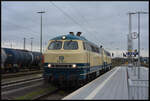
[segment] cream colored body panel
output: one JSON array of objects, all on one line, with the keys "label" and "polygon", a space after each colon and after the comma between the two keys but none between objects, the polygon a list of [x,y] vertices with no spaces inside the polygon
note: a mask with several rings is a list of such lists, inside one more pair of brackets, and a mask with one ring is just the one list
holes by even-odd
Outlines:
[{"label": "cream colored body panel", "polygon": [[107,55],[104,51],[104,49],[100,50],[102,51],[103,61],[104,62],[108,63],[106,64],[111,64],[111,58],[112,57],[108,56]]},{"label": "cream colored body panel", "polygon": [[96,66],[102,65],[102,58],[100,54],[92,52],[90,52],[90,65],[91,67]]},{"label": "cream colored body panel", "polygon": [[[86,56],[86,54],[84,54],[81,52],[64,52],[60,51],[62,52],[56,52],[44,53],[44,61],[47,63],[87,63]],[[63,61],[59,61],[59,56],[63,56],[64,58],[64,60]]]},{"label": "cream colored body panel", "polygon": [[[86,55],[83,50],[83,48],[82,41],[80,40],[74,40],[72,41],[77,41],[78,43],[78,49],[76,50],[66,50],[62,49],[58,50],[48,50],[48,45],[46,51],[44,53],[44,61],[48,63],[87,63],[87,60]],[[63,61],[59,61],[59,56],[63,56],[64,58],[64,60]],[[49,40],[49,43],[53,41],[55,40],[51,40],[50,42]],[[58,40],[61,41],[65,41],[63,40]]]},{"label": "cream colored body panel", "polygon": [[[62,49],[58,50],[48,50],[48,45],[46,51],[44,53],[44,62],[47,63],[90,63],[90,67],[102,65],[103,61],[102,59],[102,55],[101,54],[85,50],[84,51],[83,45],[83,41],[81,40],[74,40],[72,41],[77,41],[78,43],[78,49],[76,50],[66,50]],[[103,58],[105,62],[108,61],[106,55],[105,53],[103,56],[105,57]],[[59,61],[59,56],[63,56],[64,58],[64,60],[63,61]],[[48,44],[49,46],[50,42],[54,41],[55,40],[50,40]],[[61,41],[66,41],[64,40],[58,40]],[[62,45],[63,47],[63,44]]]}]

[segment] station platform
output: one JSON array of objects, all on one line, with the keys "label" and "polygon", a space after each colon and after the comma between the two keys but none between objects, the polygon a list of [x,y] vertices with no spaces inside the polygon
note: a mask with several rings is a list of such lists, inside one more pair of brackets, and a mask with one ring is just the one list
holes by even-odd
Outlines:
[{"label": "station platform", "polygon": [[91,82],[80,88],[74,92],[63,98],[62,100],[74,100],[72,99],[81,100],[88,100],[86,99],[92,100],[90,99],[97,100],[99,99],[104,100],[111,100],[109,99],[116,100],[128,100],[132,99],[137,100],[145,100],[149,99],[149,68],[143,67],[139,67],[140,72],[140,76],[138,78],[138,67],[134,67],[120,66],[121,67],[116,67],[104,74],[97,78]]},{"label": "station platform", "polygon": [[91,82],[84,86],[67,96],[63,98],[63,100],[76,99],[82,100],[85,99],[128,99],[128,92],[127,75],[127,71],[126,73],[127,68],[125,67],[116,67],[114,68],[101,76],[97,78]]}]

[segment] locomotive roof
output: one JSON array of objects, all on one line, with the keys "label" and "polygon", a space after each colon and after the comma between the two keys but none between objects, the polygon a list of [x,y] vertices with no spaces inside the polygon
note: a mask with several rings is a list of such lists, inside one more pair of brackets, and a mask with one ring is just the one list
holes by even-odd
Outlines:
[{"label": "locomotive roof", "polygon": [[87,39],[82,36],[77,36],[69,34],[68,35],[64,35],[58,36],[54,38],[50,39],[53,40],[62,40],[62,37],[65,36],[66,38],[66,40],[83,40],[87,41]]},{"label": "locomotive roof", "polygon": [[68,34],[67,35],[63,35],[52,38],[51,40],[62,40],[62,37],[65,36],[67,38],[64,40],[82,40],[94,45],[98,47],[97,45],[89,41],[84,37],[83,36],[79,36]]}]

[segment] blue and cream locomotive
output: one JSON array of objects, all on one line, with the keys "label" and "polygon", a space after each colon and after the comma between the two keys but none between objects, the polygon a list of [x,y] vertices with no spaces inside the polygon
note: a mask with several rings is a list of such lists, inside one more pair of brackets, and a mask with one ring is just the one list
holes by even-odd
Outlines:
[{"label": "blue and cream locomotive", "polygon": [[111,58],[110,53],[105,50],[101,47],[99,47],[93,43],[89,41],[85,38],[81,36],[81,32],[78,32],[75,36],[73,32],[70,32],[70,34],[66,35],[59,36],[52,39],[49,42],[45,52],[43,53],[44,71],[43,76],[45,80],[51,82],[64,85],[69,83],[69,85],[74,85],[83,83],[89,80],[89,79],[93,79],[100,75],[100,73],[101,73],[110,69],[111,69],[112,62],[111,64]]}]

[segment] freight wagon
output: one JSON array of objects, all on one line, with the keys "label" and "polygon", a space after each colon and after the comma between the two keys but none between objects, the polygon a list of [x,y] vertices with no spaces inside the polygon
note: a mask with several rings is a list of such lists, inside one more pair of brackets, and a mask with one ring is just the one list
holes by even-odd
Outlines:
[{"label": "freight wagon", "polygon": [[2,48],[1,51],[2,49],[2,53],[1,57],[3,61],[2,64],[2,72],[17,72],[21,69],[27,69],[25,68],[32,69],[30,68],[39,69],[42,65],[42,53],[38,52],[33,52],[25,50],[18,49],[6,48]]}]

